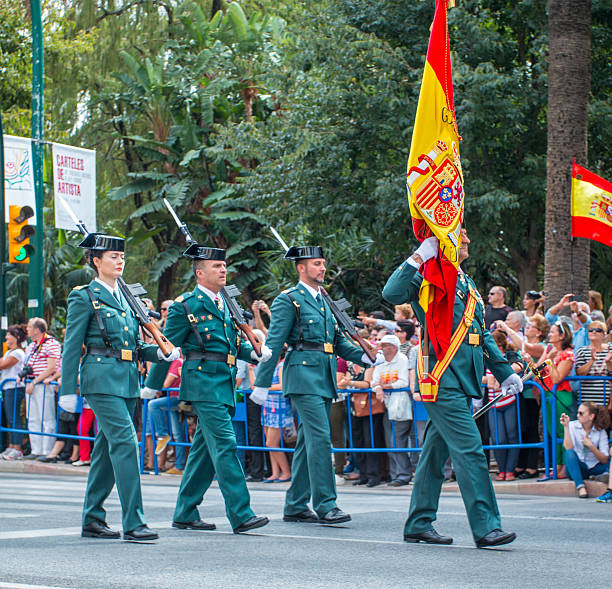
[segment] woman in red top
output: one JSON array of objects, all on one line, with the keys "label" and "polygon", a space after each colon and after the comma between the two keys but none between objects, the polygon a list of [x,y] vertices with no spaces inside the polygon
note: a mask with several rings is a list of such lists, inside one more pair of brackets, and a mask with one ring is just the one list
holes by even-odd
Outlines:
[{"label": "woman in red top", "polygon": [[[563,427],[559,422],[560,414],[571,412],[573,400],[573,395],[570,381],[563,381],[571,372],[574,362],[574,353],[572,347],[572,333],[568,324],[558,321],[551,326],[548,338],[549,344],[540,358],[539,364],[550,358],[553,364],[550,369],[550,374],[547,378],[547,383],[552,390],[552,385],[557,385],[555,422],[553,425],[552,396],[551,392],[546,394],[546,399],[548,415],[548,423],[549,447],[552,451],[552,436],[553,428],[556,428],[556,437],[562,440],[564,435]],[[561,444],[556,446],[557,458],[557,464],[564,464],[564,450]],[[564,466],[558,474],[558,478],[565,478],[565,471]]]}]

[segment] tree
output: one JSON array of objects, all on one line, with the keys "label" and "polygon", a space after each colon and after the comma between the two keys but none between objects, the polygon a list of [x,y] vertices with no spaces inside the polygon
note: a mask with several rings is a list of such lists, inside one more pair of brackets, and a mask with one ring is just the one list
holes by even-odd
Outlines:
[{"label": "tree", "polygon": [[571,239],[570,234],[570,206],[571,162],[574,157],[578,163],[587,165],[587,141],[589,98],[591,85],[590,40],[591,0],[548,0],[549,47],[547,181],[545,251],[545,288],[549,301],[555,301],[568,292],[573,292],[583,300],[588,300],[590,257],[589,241],[581,238]]}]

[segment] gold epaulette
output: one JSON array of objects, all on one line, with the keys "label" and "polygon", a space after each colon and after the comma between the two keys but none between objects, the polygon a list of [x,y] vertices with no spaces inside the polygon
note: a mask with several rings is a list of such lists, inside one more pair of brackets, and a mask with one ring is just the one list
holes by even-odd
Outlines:
[{"label": "gold epaulette", "polygon": [[180,295],[174,299],[175,302],[179,302],[180,303],[184,300],[184,296],[182,295]]},{"label": "gold epaulette", "polygon": [[77,286],[76,286],[71,290],[80,290],[88,286],[89,285],[81,285]]}]

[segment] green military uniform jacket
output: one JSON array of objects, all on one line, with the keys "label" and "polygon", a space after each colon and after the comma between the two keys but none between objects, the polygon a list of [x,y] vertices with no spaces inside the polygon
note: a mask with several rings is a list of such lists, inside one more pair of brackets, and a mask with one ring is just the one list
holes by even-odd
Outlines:
[{"label": "green military uniform jacket", "polygon": [[[320,305],[302,284],[298,283],[295,287],[286,290],[275,299],[271,307],[271,322],[266,343],[272,352],[272,357],[258,368],[255,387],[270,388],[275,367],[285,343],[290,347],[283,366],[283,391],[285,395],[303,395],[314,394],[329,398],[335,398],[337,394],[336,390],[337,356],[361,365],[362,350],[351,342],[340,330],[325,300]],[[300,351],[296,349],[299,342],[299,325],[301,325],[304,341],[311,343],[327,343],[333,345],[335,353],[325,353],[318,351]],[[296,309],[290,295],[300,307],[300,319],[298,324]]]},{"label": "green military uniform jacket", "polygon": [[[200,346],[189,322],[183,302],[187,304],[190,312],[197,322],[195,326],[203,342],[205,351],[229,354],[252,363],[251,353],[253,349],[249,342],[245,341],[230,315],[226,303],[222,312],[216,305],[197,285],[193,290],[178,297],[169,309],[164,334],[175,346],[180,346],[184,355],[189,352],[201,352]],[[186,359],[183,363],[179,399],[186,401],[195,401],[226,404],[235,407],[236,366],[219,361]],[[169,366],[159,364],[152,369],[145,383],[149,388],[161,390]]]},{"label": "green military uniform jacket", "polygon": [[[453,315],[453,332],[457,327],[463,315],[467,301],[470,285],[477,294],[478,299],[472,324],[467,334],[477,334],[481,345],[471,345],[465,341],[459,348],[455,356],[441,378],[439,389],[460,389],[469,396],[478,398],[482,396],[481,385],[485,366],[490,369],[500,383],[513,373],[512,368],[502,355],[489,331],[484,328],[484,305],[482,299],[470,277],[460,271],[458,276]],[[416,268],[406,261],[398,267],[388,280],[383,290],[383,297],[392,304],[410,303],[420,323],[425,325],[425,313],[417,301],[423,277]],[[429,370],[433,369],[437,359],[430,342],[429,359]]]},{"label": "green military uniform jacket", "polygon": [[105,347],[91,301],[85,289],[89,288],[100,307],[99,311],[113,349],[125,349],[133,351],[140,348],[144,361],[158,362],[156,345],[143,344],[140,338],[139,325],[134,314],[125,301],[121,303],[103,286],[94,279],[89,285],[76,287],[68,297],[68,310],[64,348],[62,359],[62,384],[60,394],[76,394],[80,363],[80,382],[82,395],[105,394],[128,398],[140,397],[139,373],[136,361],[126,361],[94,354],[86,354],[81,361],[82,346]]}]

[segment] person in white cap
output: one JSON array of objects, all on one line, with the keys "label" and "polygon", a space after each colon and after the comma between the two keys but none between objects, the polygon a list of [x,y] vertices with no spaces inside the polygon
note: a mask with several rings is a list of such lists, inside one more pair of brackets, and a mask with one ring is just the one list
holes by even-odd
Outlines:
[{"label": "person in white cap", "polygon": [[[375,366],[372,378],[372,388],[380,402],[384,400],[387,408],[383,418],[386,448],[407,448],[409,444],[409,439],[412,426],[412,407],[408,391],[399,389],[407,389],[409,385],[409,367],[408,358],[399,351],[400,343],[398,336],[387,334],[380,341],[380,346],[385,358],[385,363]],[[408,452],[390,451],[389,456],[389,468],[391,479],[389,485],[397,487],[410,484],[412,476],[412,464]]]}]

